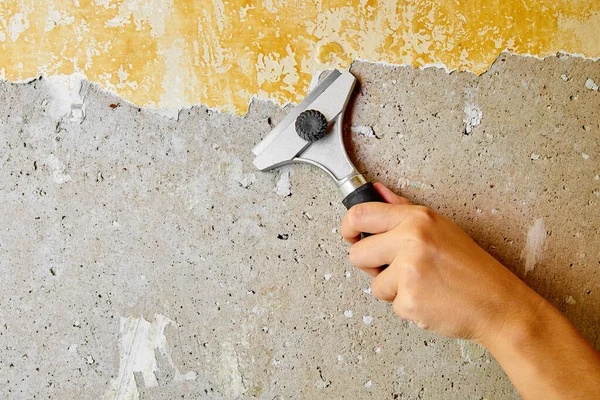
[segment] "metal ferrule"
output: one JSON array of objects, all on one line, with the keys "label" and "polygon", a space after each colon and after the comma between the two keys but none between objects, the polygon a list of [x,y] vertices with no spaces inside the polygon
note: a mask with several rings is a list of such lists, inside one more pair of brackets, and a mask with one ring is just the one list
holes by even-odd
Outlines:
[{"label": "metal ferrule", "polygon": [[346,198],[350,194],[360,187],[367,183],[366,179],[360,174],[357,174],[350,177],[349,178],[338,183],[339,188],[344,198]]}]

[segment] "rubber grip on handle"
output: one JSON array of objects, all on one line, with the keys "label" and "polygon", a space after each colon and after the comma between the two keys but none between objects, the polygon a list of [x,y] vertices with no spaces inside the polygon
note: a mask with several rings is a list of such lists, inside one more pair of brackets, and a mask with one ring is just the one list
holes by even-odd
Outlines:
[{"label": "rubber grip on handle", "polygon": [[[384,200],[374,187],[372,183],[369,182],[361,186],[344,198],[342,202],[347,209],[349,209],[353,206],[361,203],[372,202],[385,202]],[[361,233],[362,238],[367,237],[372,235],[368,233]],[[388,267],[387,265],[383,265],[380,267],[382,270]]]},{"label": "rubber grip on handle", "polygon": [[381,196],[374,187],[372,183],[368,182],[355,190],[344,198],[342,202],[347,209],[349,209],[353,206],[361,203],[370,202],[385,202]]}]

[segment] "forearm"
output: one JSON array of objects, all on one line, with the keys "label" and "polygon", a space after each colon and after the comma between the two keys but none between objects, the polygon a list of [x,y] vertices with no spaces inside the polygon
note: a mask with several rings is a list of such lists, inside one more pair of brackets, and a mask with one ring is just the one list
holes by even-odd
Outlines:
[{"label": "forearm", "polygon": [[600,356],[567,319],[557,310],[531,290],[520,299],[524,306],[518,319],[506,323],[495,337],[482,342],[504,369],[516,388],[524,399],[592,399],[600,393]]}]

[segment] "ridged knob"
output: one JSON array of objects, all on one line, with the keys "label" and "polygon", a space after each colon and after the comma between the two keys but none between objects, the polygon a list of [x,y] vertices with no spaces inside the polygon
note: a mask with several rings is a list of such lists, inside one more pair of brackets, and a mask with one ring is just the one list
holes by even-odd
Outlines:
[{"label": "ridged knob", "polygon": [[316,110],[306,110],[297,117],[295,123],[295,129],[298,135],[304,140],[311,143],[323,138],[327,132],[327,121],[324,115],[320,112]]}]

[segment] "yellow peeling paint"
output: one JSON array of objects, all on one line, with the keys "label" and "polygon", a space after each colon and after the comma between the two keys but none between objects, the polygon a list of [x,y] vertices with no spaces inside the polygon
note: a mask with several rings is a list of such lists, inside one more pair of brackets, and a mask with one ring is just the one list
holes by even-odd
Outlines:
[{"label": "yellow peeling paint", "polygon": [[315,1],[275,0],[5,0],[0,2],[0,77],[16,82],[41,75],[83,73],[89,79],[139,105],[171,108],[201,103],[227,111],[245,113],[252,95],[282,103],[302,99],[314,71],[332,68],[347,68],[354,59],[413,65],[443,64],[449,69],[469,70],[479,74],[485,71],[502,50],[538,56],[564,51],[594,58],[600,57],[600,2],[596,0],[438,0],[319,0]]}]

